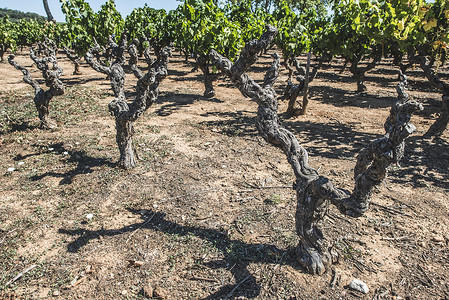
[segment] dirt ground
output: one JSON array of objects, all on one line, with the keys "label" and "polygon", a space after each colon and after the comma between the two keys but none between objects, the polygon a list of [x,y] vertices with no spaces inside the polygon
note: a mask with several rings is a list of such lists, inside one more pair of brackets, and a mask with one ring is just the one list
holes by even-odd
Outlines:
[{"label": "dirt ground", "polygon": [[[211,99],[204,98],[201,72],[190,72],[193,66],[175,52],[169,66],[169,75],[160,86],[161,94],[156,104],[135,123],[135,142],[140,159],[135,169],[128,171],[117,168],[118,150],[115,140],[114,119],[108,114],[107,105],[113,98],[108,79],[82,63],[82,75],[71,75],[73,68],[69,60],[59,53],[66,93],[52,100],[50,114],[58,123],[59,129],[52,131],[41,130],[32,100],[33,90],[22,81],[22,74],[4,61],[0,67],[0,299],[142,299],[149,296],[168,299],[449,299],[449,130],[440,138],[424,140],[423,135],[436,118],[442,95],[430,86],[419,68],[408,71],[410,96],[424,104],[425,111],[411,119],[418,129],[406,142],[406,153],[400,165],[390,168],[388,179],[374,193],[370,210],[364,217],[353,219],[340,214],[336,208],[330,206],[328,215],[321,225],[323,232],[335,241],[341,256],[340,262],[322,276],[310,276],[295,261],[294,249],[299,241],[294,229],[295,193],[291,188],[294,177],[284,154],[259,137],[254,122],[257,106],[247,99],[222,76],[216,84],[216,96]],[[325,65],[311,85],[308,114],[294,119],[284,119],[286,103],[281,101],[279,110],[285,126],[293,132],[309,153],[310,165],[338,186],[352,191],[353,183],[352,173],[358,151],[383,134],[383,124],[396,97],[397,72],[387,60],[366,76],[367,92],[359,95],[349,72],[338,74],[343,62],[336,59]],[[269,52],[250,71],[251,76],[260,81],[270,64]],[[370,288],[367,295],[349,289],[348,285],[353,278],[361,279]],[[24,51],[17,55],[18,62],[30,68],[35,78],[42,78]],[[129,99],[133,98],[136,79],[127,69],[126,89]],[[284,68],[275,88],[281,95],[286,83],[287,73]],[[444,80],[449,80],[448,70],[440,69]],[[10,282],[24,270],[24,275]]]}]

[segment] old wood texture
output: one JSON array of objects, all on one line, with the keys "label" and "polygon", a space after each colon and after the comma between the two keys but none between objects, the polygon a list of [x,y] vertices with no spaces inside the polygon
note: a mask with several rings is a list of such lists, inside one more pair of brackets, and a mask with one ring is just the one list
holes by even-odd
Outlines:
[{"label": "old wood texture", "polygon": [[275,52],[273,56],[273,62],[265,77],[265,81],[262,86],[257,83],[244,72],[257,61],[259,53],[267,47],[277,33],[277,29],[272,26],[267,26],[267,30],[259,40],[254,40],[247,43],[241,53],[239,58],[234,64],[226,58],[220,55],[215,51],[211,51],[210,57],[213,64],[231,79],[244,96],[250,98],[258,104],[258,114],[256,118],[256,125],[259,132],[266,141],[279,148],[284,152],[292,168],[296,178],[295,187],[297,196],[296,225],[296,230],[300,238],[296,251],[298,261],[307,271],[313,274],[322,274],[334,262],[338,259],[338,254],[333,248],[333,242],[328,240],[318,226],[318,222],[323,219],[328,209],[329,203],[336,205],[342,212],[352,216],[361,216],[368,208],[373,188],[386,177],[386,168],[398,158],[395,154],[396,149],[415,128],[409,122],[411,114],[416,110],[423,109],[421,105],[415,102],[395,103],[395,117],[391,119],[387,134],[373,142],[359,155],[355,173],[356,184],[353,193],[334,186],[328,178],[319,175],[318,171],[308,165],[308,154],[293,134],[282,126],[277,113],[278,105],[275,92],[272,86],[279,74],[280,58]]},{"label": "old wood texture", "polygon": [[376,49],[372,52],[374,53],[371,61],[365,67],[360,67],[360,63],[363,57],[361,54],[355,54],[351,61],[351,65],[349,69],[353,76],[357,82],[357,92],[363,92],[367,90],[366,85],[364,84],[366,73],[371,70],[375,68],[382,59],[382,52],[378,49]]},{"label": "old wood texture", "polygon": [[111,53],[110,57],[112,57],[115,59],[109,66],[101,63],[100,61],[96,59],[97,55],[101,52],[100,46],[96,43],[94,47],[91,48],[86,52],[85,59],[92,68],[98,72],[102,73],[107,75],[110,80],[112,89],[115,97],[120,98],[125,98],[124,89],[125,73],[122,66],[126,63],[125,52],[127,48],[126,34],[124,34],[121,41],[120,45],[118,45],[110,39],[110,49]]},{"label": "old wood texture", "polygon": [[[115,59],[110,67],[101,64],[95,59],[94,54],[100,51],[98,45],[88,51],[86,55],[86,59],[93,68],[98,71],[107,74],[111,81],[111,86],[116,98],[109,103],[109,110],[115,118],[116,128],[116,140],[120,153],[118,165],[126,169],[130,169],[136,166],[138,157],[134,147],[132,138],[134,134],[134,123],[154,102],[157,99],[159,92],[158,88],[160,83],[167,75],[167,64],[172,50],[168,47],[161,50],[158,59],[153,61],[146,73],[142,72],[137,64],[138,60],[137,41],[133,41],[128,48],[125,34],[120,45],[114,44],[110,41],[111,54]],[[129,65],[134,74],[138,79],[136,87],[136,98],[129,103],[126,99],[124,89],[125,71],[124,73],[123,66],[126,61],[124,54],[127,48],[130,55]]]},{"label": "old wood texture", "polygon": [[410,62],[414,63],[419,64],[429,82],[442,93],[442,101],[439,116],[435,122],[431,126],[426,133],[425,136],[439,136],[443,134],[447,127],[449,122],[449,84],[443,81],[434,70],[433,63],[426,55],[424,52],[419,53],[419,55],[415,55],[414,51],[410,51],[408,57]]},{"label": "old wood texture", "polygon": [[63,71],[61,67],[58,65],[55,53],[56,52],[51,49],[41,52],[47,55],[42,57],[37,56],[34,49],[30,47],[30,57],[34,62],[39,70],[41,71],[46,85],[50,89],[46,90],[43,90],[35,79],[32,78],[30,72],[25,67],[21,66],[14,60],[15,56],[11,54],[8,58],[8,62],[14,67],[22,72],[24,82],[32,86],[35,92],[34,101],[39,117],[41,123],[40,127],[44,129],[52,129],[57,127],[56,122],[49,117],[49,104],[53,97],[63,95],[65,91],[64,86],[60,78]]},{"label": "old wood texture", "polygon": [[[119,97],[110,102],[109,107],[111,114],[115,116],[117,134],[116,139],[120,152],[120,156],[119,165],[125,169],[129,169],[136,166],[137,155],[133,146],[132,137],[134,133],[133,124],[154,102],[157,98],[159,93],[158,88],[159,84],[167,75],[167,66],[170,54],[170,48],[164,48],[160,53],[160,59],[155,62],[148,72],[139,74],[136,90],[137,96],[130,104],[123,98]],[[135,65],[133,68],[138,69]]]},{"label": "old wood texture", "polygon": [[312,82],[315,78],[324,60],[324,55],[320,60],[318,64],[313,66],[313,70],[306,75],[308,68],[301,67],[298,62],[296,58],[292,60],[298,74],[296,78],[298,83],[294,84],[292,81],[288,80],[286,88],[283,95],[283,99],[288,100],[288,107],[286,113],[286,117],[290,118],[305,114],[307,108],[308,102],[307,98],[303,96],[303,101],[298,100],[298,97],[302,94],[306,96],[305,89],[308,89],[308,84]]},{"label": "old wood texture", "polygon": [[67,58],[69,58],[71,60],[74,65],[74,68],[73,75],[80,75],[82,74],[80,70],[81,59],[80,58],[74,51],[65,46],[63,47],[65,54],[66,52]]},{"label": "old wood texture", "polygon": [[204,82],[205,88],[204,97],[209,98],[210,98],[214,97],[215,93],[214,87],[213,86],[213,82],[217,79],[217,75],[214,74],[210,72],[209,64],[209,60],[207,56],[201,55],[199,55],[196,59],[196,66],[203,72],[204,78]]}]

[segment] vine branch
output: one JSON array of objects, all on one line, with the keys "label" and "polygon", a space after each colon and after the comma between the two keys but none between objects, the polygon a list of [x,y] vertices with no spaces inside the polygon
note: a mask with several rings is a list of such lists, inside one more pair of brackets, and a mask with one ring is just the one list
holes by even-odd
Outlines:
[{"label": "vine branch", "polygon": [[385,136],[376,140],[360,153],[356,167],[355,176],[356,184],[352,193],[334,186],[328,178],[319,175],[317,170],[308,165],[308,153],[299,143],[293,134],[282,126],[277,113],[278,105],[275,92],[272,86],[279,74],[280,58],[275,52],[273,56],[273,62],[265,77],[263,86],[259,85],[244,72],[257,60],[257,54],[268,46],[277,33],[277,28],[268,25],[267,30],[260,39],[248,42],[243,49],[239,58],[234,64],[228,59],[220,55],[215,51],[211,51],[210,56],[212,63],[225,74],[230,77],[232,81],[245,97],[250,97],[259,105],[256,120],[256,126],[260,134],[265,140],[283,151],[294,172],[296,180],[294,185],[297,193],[296,230],[300,238],[300,242],[296,248],[297,259],[304,268],[313,274],[322,274],[330,264],[334,263],[339,258],[333,247],[333,243],[327,240],[317,224],[323,219],[328,209],[329,203],[333,203],[343,212],[352,216],[361,216],[368,208],[373,188],[385,178],[387,167],[397,159],[399,155],[393,155],[397,148],[415,128],[409,122],[412,112],[422,109],[422,105],[412,101],[403,103],[397,103],[395,109],[396,115]]}]

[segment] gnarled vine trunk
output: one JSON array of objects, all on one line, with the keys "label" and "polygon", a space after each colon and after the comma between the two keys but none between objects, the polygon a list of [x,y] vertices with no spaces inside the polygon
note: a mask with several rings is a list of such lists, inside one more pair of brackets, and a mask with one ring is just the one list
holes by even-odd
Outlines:
[{"label": "gnarled vine trunk", "polygon": [[18,70],[22,72],[24,77],[23,78],[24,82],[31,85],[35,92],[34,101],[38,114],[41,123],[40,127],[44,129],[52,129],[57,127],[57,123],[49,117],[49,104],[53,97],[56,96],[63,95],[65,90],[63,85],[59,77],[62,73],[62,68],[57,63],[55,52],[47,51],[48,56],[41,58],[35,55],[34,49],[30,47],[30,57],[35,63],[39,70],[42,72],[46,85],[50,88],[45,91],[40,87],[37,81],[32,78],[30,72],[24,67],[19,65],[14,59],[15,55],[10,55],[8,58],[8,62]]},{"label": "gnarled vine trunk", "polygon": [[[303,101],[298,101],[298,97],[304,94],[306,85],[314,80],[317,74],[318,69],[320,68],[324,60],[324,55],[316,66],[315,65],[311,73],[307,75],[307,69],[300,66],[298,61],[295,58],[294,65],[296,69],[299,74],[296,78],[299,84],[293,84],[290,80],[287,82],[287,86],[284,92],[283,99],[288,100],[288,107],[286,113],[287,118],[295,117],[301,115],[305,115],[308,103],[306,99],[303,99]],[[308,81],[306,80],[308,77]]]},{"label": "gnarled vine trunk", "polygon": [[395,44],[393,48],[392,46],[393,61],[392,63],[400,68],[400,72],[398,76],[398,79],[401,80],[401,77],[403,73],[404,75],[406,71],[413,66],[413,65],[414,64],[409,61],[406,63],[403,62],[403,58],[404,54],[402,51],[400,51],[399,47],[396,42],[396,46]]},{"label": "gnarled vine trunk", "polygon": [[360,67],[359,65],[362,58],[362,55],[358,54],[355,54],[351,61],[350,71],[353,75],[357,82],[357,92],[363,92],[367,90],[365,83],[364,85],[365,77],[366,73],[371,70],[375,68],[377,64],[381,61],[382,56],[380,51],[379,50],[375,50],[373,51],[374,55],[371,62],[369,63],[364,67]]},{"label": "gnarled vine trunk", "polygon": [[80,70],[80,62],[81,64],[80,58],[75,52],[71,50],[66,47],[63,48],[66,53],[67,57],[71,60],[74,65],[74,68],[73,75],[80,75],[82,74]]},{"label": "gnarled vine trunk", "polygon": [[126,35],[122,40],[121,45],[115,44],[114,50],[111,49],[111,53],[114,52],[115,60],[110,66],[104,65],[102,64],[95,58],[97,54],[99,54],[101,50],[99,45],[97,44],[86,52],[85,59],[92,68],[98,72],[102,73],[107,75],[111,82],[111,87],[113,91],[115,97],[120,98],[125,98],[124,89],[125,73],[123,69],[123,65],[126,61],[124,54],[126,47]]},{"label": "gnarled vine trunk", "polygon": [[239,58],[234,64],[226,58],[220,55],[215,51],[211,51],[210,57],[214,65],[229,77],[245,97],[251,97],[258,105],[258,114],[256,118],[256,125],[259,132],[266,141],[283,150],[292,168],[296,178],[295,186],[297,197],[296,230],[300,238],[296,251],[298,260],[304,268],[313,274],[322,274],[338,257],[332,246],[332,242],[326,239],[318,224],[325,216],[329,203],[333,203],[343,212],[349,215],[358,216],[364,213],[368,208],[373,188],[386,176],[386,168],[395,160],[395,150],[415,128],[409,122],[411,115],[415,110],[422,109],[421,105],[415,102],[407,102],[403,104],[396,104],[394,123],[389,126],[388,132],[384,137],[374,141],[369,147],[359,154],[356,169],[356,184],[353,193],[333,186],[329,179],[319,175],[317,171],[308,165],[308,153],[299,143],[295,136],[281,125],[277,112],[278,105],[275,92],[272,86],[279,73],[280,60],[277,54],[273,55],[274,60],[270,69],[266,74],[263,86],[260,86],[244,72],[257,60],[257,54],[270,44],[277,32],[276,28],[272,26],[267,26],[267,30],[260,39],[251,41],[246,44]]},{"label": "gnarled vine trunk", "polygon": [[206,56],[201,55],[196,58],[196,64],[201,71],[203,72],[204,78],[204,82],[205,88],[204,97],[209,98],[210,98],[214,97],[215,93],[214,86],[213,88],[213,83],[216,79],[216,75],[210,72],[209,65],[209,60],[207,56]]},{"label": "gnarled vine trunk", "polygon": [[[150,51],[151,53],[151,47],[150,43],[149,43],[147,38],[145,38],[144,41],[148,42],[148,47],[145,48],[143,52],[143,55],[148,66],[148,68],[152,68],[151,67],[155,61],[155,59],[151,56]],[[136,39],[135,43],[139,43]],[[137,47],[137,44],[136,45]]]},{"label": "gnarled vine trunk", "polygon": [[432,85],[442,92],[442,100],[441,107],[438,119],[434,122],[425,134],[425,136],[439,136],[443,134],[447,127],[449,122],[449,84],[441,80],[437,74],[433,69],[433,65],[434,61],[428,59],[425,54],[421,54],[416,57],[413,52],[409,52],[409,59],[411,62],[419,64],[424,73],[426,77]]},{"label": "gnarled vine trunk", "polygon": [[123,35],[120,45],[114,44],[110,41],[111,53],[115,58],[115,60],[110,67],[102,65],[94,58],[94,54],[100,50],[98,45],[87,52],[86,57],[86,61],[97,71],[107,74],[111,81],[111,86],[116,98],[111,101],[108,106],[111,113],[115,118],[116,128],[116,140],[120,154],[118,165],[126,169],[130,169],[136,166],[138,157],[133,144],[132,138],[134,134],[134,123],[141,114],[148,109],[158,96],[158,87],[160,83],[168,74],[167,70],[168,58],[170,54],[170,48],[165,48],[161,50],[158,60],[154,61],[147,72],[148,73],[144,73],[137,67],[138,57],[136,45],[138,41],[133,41],[128,50],[130,54],[129,65],[134,74],[138,79],[136,90],[137,95],[134,101],[130,103],[127,102],[124,91],[124,82],[125,74],[122,66],[126,62],[124,54],[127,48],[126,35]]},{"label": "gnarled vine trunk", "polygon": [[146,74],[142,73],[137,66],[137,61],[132,53],[131,56],[132,58],[130,63],[135,75],[139,78],[137,84],[136,89],[137,95],[135,100],[128,105],[124,98],[115,98],[109,105],[110,113],[115,116],[117,134],[116,138],[120,153],[119,165],[127,170],[136,166],[137,155],[133,145],[132,139],[134,132],[133,125],[134,121],[152,105],[157,98],[158,94],[158,87],[160,83],[168,74],[167,70],[168,58],[170,55],[170,48],[165,48],[160,51],[160,58],[153,65]]},{"label": "gnarled vine trunk", "polygon": [[298,63],[296,57],[292,55],[293,56],[287,57],[289,56],[284,56],[284,60],[283,64],[286,68],[288,72],[288,77],[287,81],[289,82],[291,81],[293,76],[294,70],[293,66],[297,64]]},{"label": "gnarled vine trunk", "polygon": [[121,117],[128,111],[129,111],[129,107],[125,106],[126,102],[122,101],[121,103],[115,102],[109,104],[109,109],[115,117],[116,131],[116,141],[119,149],[120,155],[118,165],[126,169],[130,169],[135,167],[139,158],[135,149],[132,138],[134,134],[134,122],[130,119]]},{"label": "gnarled vine trunk", "polygon": [[38,46],[38,50],[36,51],[39,56],[52,57],[56,57],[56,55],[58,48],[55,42],[47,37],[48,36],[44,36],[44,40],[37,43]]}]

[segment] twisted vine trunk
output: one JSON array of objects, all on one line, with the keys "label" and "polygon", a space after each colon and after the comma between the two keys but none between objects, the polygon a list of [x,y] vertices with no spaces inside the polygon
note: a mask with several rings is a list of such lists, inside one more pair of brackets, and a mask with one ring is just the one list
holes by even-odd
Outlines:
[{"label": "twisted vine trunk", "polygon": [[215,75],[210,72],[209,65],[209,60],[207,56],[206,56],[201,55],[196,58],[196,65],[200,68],[204,75],[204,82],[205,88],[204,97],[209,98],[210,98],[214,97],[215,93],[214,86],[213,88],[213,83],[216,79],[216,75]]},{"label": "twisted vine trunk", "polygon": [[348,63],[349,65],[350,60],[348,58],[344,57],[344,63],[342,67],[339,72],[339,74],[343,74],[346,70]]},{"label": "twisted vine trunk", "polygon": [[73,51],[72,51],[66,47],[63,48],[66,53],[67,57],[71,60],[74,65],[74,68],[73,75],[81,75],[80,66],[81,61],[79,56]]},{"label": "twisted vine trunk", "polygon": [[110,102],[108,106],[111,113],[115,118],[116,128],[116,140],[120,154],[118,165],[126,169],[130,169],[136,166],[138,158],[132,139],[134,132],[134,123],[141,114],[148,109],[158,96],[158,87],[160,83],[167,75],[167,70],[168,58],[170,54],[170,48],[165,48],[160,51],[160,58],[152,63],[147,73],[143,73],[137,66],[138,59],[137,42],[133,40],[133,42],[128,49],[130,56],[129,65],[134,74],[138,79],[136,89],[137,95],[134,101],[128,104],[125,97],[124,88],[125,72],[124,74],[123,65],[126,61],[124,53],[127,48],[126,35],[123,35],[120,45],[113,43],[110,37],[110,53],[116,58],[110,67],[100,64],[95,58],[94,54],[98,53],[100,49],[98,45],[86,52],[86,61],[97,71],[108,75],[110,79],[112,89],[116,98]]},{"label": "twisted vine trunk", "polygon": [[129,107],[127,106],[125,101],[120,102],[116,101],[118,102],[109,105],[109,109],[114,117],[115,115],[116,133],[116,140],[119,150],[120,156],[118,164],[121,167],[125,169],[130,169],[135,167],[139,158],[135,149],[132,138],[134,134],[134,121],[123,117],[124,113],[125,112],[129,111]]},{"label": "twisted vine trunk", "polygon": [[329,179],[319,175],[317,171],[308,165],[308,153],[299,143],[295,136],[281,125],[277,112],[278,105],[275,92],[272,86],[279,73],[280,60],[277,54],[273,54],[274,60],[270,69],[266,74],[263,86],[260,86],[244,72],[257,60],[257,54],[268,46],[277,33],[277,28],[268,25],[267,30],[260,39],[248,42],[243,49],[239,58],[234,64],[226,58],[220,55],[215,51],[211,51],[210,55],[212,63],[231,79],[245,97],[251,97],[258,105],[258,114],[256,118],[256,125],[259,132],[266,141],[283,150],[292,168],[296,178],[295,186],[297,197],[296,230],[301,240],[296,248],[297,259],[306,270],[313,274],[322,274],[328,266],[338,259],[338,254],[333,250],[332,243],[326,239],[318,224],[325,216],[329,203],[333,203],[343,212],[349,215],[356,216],[360,215],[368,209],[371,194],[373,189],[386,175],[386,167],[394,161],[396,149],[413,130],[414,126],[409,123],[411,113],[423,107],[415,102],[408,102],[396,105],[394,122],[389,126],[387,134],[382,138],[375,141],[359,155],[356,170],[356,184],[353,193],[333,186]]},{"label": "twisted vine trunk", "polygon": [[[151,106],[157,98],[159,94],[159,90],[158,88],[161,80],[166,77],[167,73],[168,58],[171,57],[171,47],[166,47],[159,49],[157,59],[152,58],[147,52],[145,59],[147,63],[150,70],[152,69],[156,70],[157,79],[155,78],[154,82],[147,86],[146,97],[146,106],[147,108]],[[145,75],[139,68],[137,65],[138,59],[138,54],[137,47],[138,43],[135,39],[128,49],[128,53],[130,54],[129,64],[130,68],[137,79],[142,79]]]},{"label": "twisted vine trunk", "polygon": [[115,116],[117,134],[116,139],[120,152],[119,165],[126,169],[135,168],[138,156],[133,145],[132,139],[134,132],[133,124],[154,102],[157,98],[158,94],[158,87],[160,83],[168,74],[167,70],[168,58],[170,55],[170,48],[166,47],[160,51],[160,59],[154,63],[152,69],[151,67],[145,75],[138,69],[134,55],[131,54],[132,59],[130,60],[131,68],[138,79],[136,89],[137,95],[135,100],[128,105],[124,98],[115,98],[109,105],[110,113]]},{"label": "twisted vine trunk", "polygon": [[392,63],[400,68],[400,74],[398,75],[398,79],[401,80],[402,73],[403,74],[405,74],[406,71],[413,66],[413,63],[409,62],[407,63],[403,63],[404,52],[403,54],[402,50],[401,52],[398,45],[396,43],[395,47],[392,47],[393,61]]},{"label": "twisted vine trunk", "polygon": [[97,44],[86,52],[85,59],[88,64],[96,71],[107,75],[110,80],[112,89],[115,97],[120,98],[125,98],[124,90],[125,74],[123,68],[123,64],[127,61],[124,54],[127,45],[126,40],[126,34],[122,39],[121,45],[114,44],[115,46],[110,51],[115,55],[115,61],[109,66],[101,64],[95,57],[101,52],[100,46]]},{"label": "twisted vine trunk", "polygon": [[297,64],[297,60],[295,56],[285,56],[284,54],[284,61],[283,63],[286,68],[288,72],[288,77],[287,81],[290,82],[292,79],[294,71],[293,66]]},{"label": "twisted vine trunk", "polygon": [[[155,64],[155,59],[151,56],[150,51],[151,53],[151,48],[150,43],[149,43],[147,38],[145,38],[144,41],[148,42],[148,47],[145,48],[143,52],[144,57],[146,62],[148,66],[150,69],[154,62]],[[135,43],[140,43],[137,41],[135,41]],[[137,44],[136,45],[137,47]]]},{"label": "twisted vine trunk", "polygon": [[305,90],[306,86],[314,80],[324,60],[324,56],[322,56],[318,64],[314,66],[313,71],[309,74],[307,71],[308,68],[301,67],[296,59],[294,61],[294,65],[296,69],[299,74],[296,78],[299,84],[294,84],[289,80],[287,84],[286,90],[284,92],[283,99],[288,100],[288,107],[286,113],[286,117],[290,118],[305,114],[307,109],[308,101],[306,96],[304,97],[302,102],[298,101],[298,97],[302,94],[305,96]]},{"label": "twisted vine trunk", "polygon": [[15,56],[11,54],[8,58],[8,62],[14,67],[22,72],[24,82],[32,86],[35,92],[34,101],[40,121],[40,127],[44,129],[53,129],[57,127],[57,123],[49,117],[49,104],[53,97],[56,96],[63,95],[65,90],[60,78],[59,78],[63,71],[61,67],[57,63],[56,57],[53,52],[46,52],[51,54],[50,55],[42,58],[37,57],[33,48],[30,48],[30,57],[35,63],[38,68],[42,73],[46,85],[50,88],[45,91],[40,87],[37,81],[32,78],[30,72],[24,67],[19,65],[14,59]]},{"label": "twisted vine trunk", "polygon": [[40,55],[47,57],[56,57],[56,53],[58,49],[57,45],[56,44],[53,40],[51,40],[46,36],[44,36],[44,41],[37,42],[38,48],[37,52],[39,56]]},{"label": "twisted vine trunk", "polygon": [[411,62],[419,64],[424,73],[426,77],[433,86],[442,92],[442,100],[441,107],[438,119],[434,122],[425,134],[425,136],[439,136],[443,134],[447,127],[449,122],[449,84],[441,80],[433,68],[433,61],[429,60],[424,54],[422,54],[415,56],[413,52],[409,52],[409,59]]},{"label": "twisted vine trunk", "polygon": [[359,64],[363,56],[359,54],[355,54],[351,61],[350,71],[353,75],[353,76],[357,81],[357,92],[363,92],[367,90],[365,83],[364,85],[365,77],[366,73],[371,70],[375,68],[377,64],[381,61],[382,56],[380,51],[376,50],[378,51],[374,51],[374,56],[372,60],[367,66],[363,67],[359,67]]}]

